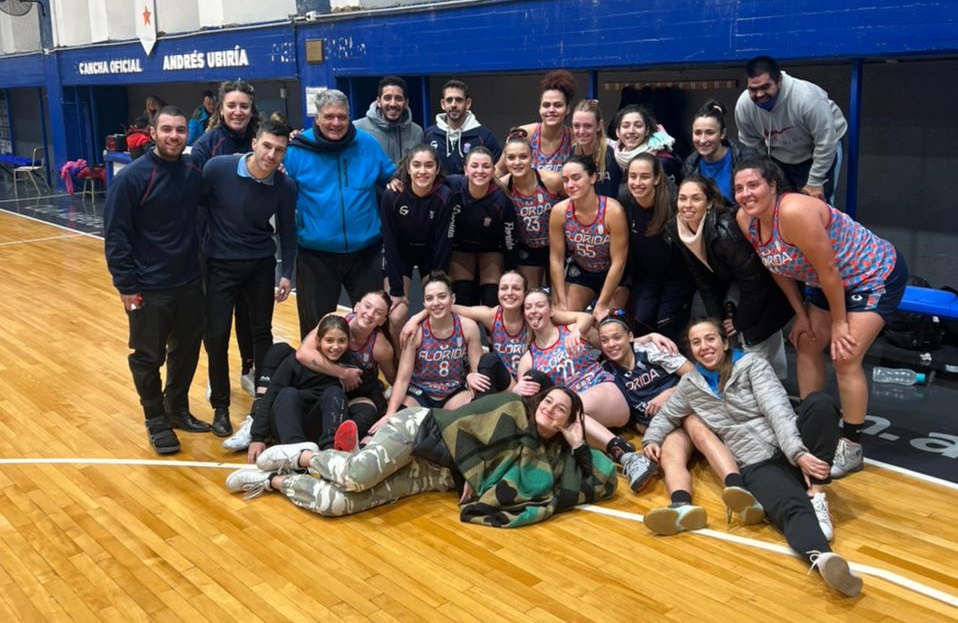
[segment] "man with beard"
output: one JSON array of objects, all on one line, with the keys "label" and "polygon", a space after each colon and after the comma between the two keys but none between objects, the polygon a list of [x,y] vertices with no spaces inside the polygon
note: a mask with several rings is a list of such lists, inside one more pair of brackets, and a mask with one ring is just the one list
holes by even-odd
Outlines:
[{"label": "man with beard", "polygon": [[296,263],[297,283],[297,300],[301,337],[310,332],[325,314],[335,310],[343,286],[353,304],[368,292],[382,289],[381,223],[376,193],[377,185],[385,186],[397,168],[373,137],[356,129],[349,119],[348,99],[340,90],[328,89],[316,95],[314,127],[298,135],[291,142],[284,161],[287,174],[295,180],[298,190],[296,203],[298,247]]},{"label": "man with beard", "polygon": [[[262,370],[263,358],[273,342],[271,328],[274,303],[285,301],[290,292],[296,243],[294,212],[297,185],[279,170],[288,144],[289,128],[284,124],[269,119],[259,126],[249,154],[216,156],[207,162],[203,171],[207,187],[208,225],[205,241],[207,262],[205,344],[209,361],[210,403],[214,409],[213,434],[224,438],[233,432],[229,416],[230,396],[228,346],[234,308],[241,297],[245,301],[252,330],[254,369]],[[280,240],[281,259],[281,277],[274,295],[276,260],[276,247],[271,220],[274,216]]]},{"label": "man with beard", "polygon": [[453,79],[443,85],[440,106],[444,112],[436,115],[436,124],[426,129],[423,140],[437,151],[443,171],[447,174],[462,174],[464,170],[464,158],[474,146],[484,146],[492,152],[494,162],[498,162],[502,149],[493,133],[479,123],[474,113],[470,110],[472,101],[468,94],[468,87],[463,81]]},{"label": "man with beard", "polygon": [[373,135],[393,162],[397,163],[413,147],[423,142],[423,131],[420,125],[413,122],[411,112],[408,107],[407,84],[402,78],[395,76],[388,76],[381,79],[378,85],[378,97],[370,105],[365,117],[355,121],[355,127]]},{"label": "man with beard", "polygon": [[747,88],[740,96],[735,107],[735,119],[740,141],[745,145],[769,156],[780,166],[793,189],[833,204],[842,161],[842,141],[847,129],[846,119],[837,104],[829,98],[827,92],[817,85],[791,76],[780,70],[776,61],[772,57],[760,56],[752,59],[746,64]]},{"label": "man with beard", "polygon": [[[180,444],[171,426],[193,432],[209,432],[210,425],[195,418],[189,413],[188,392],[197,364],[203,329],[203,290],[200,277],[197,213],[203,187],[202,173],[189,159],[182,157],[188,136],[186,115],[177,107],[164,105],[150,121],[150,133],[156,147],[123,169],[110,186],[104,210],[104,233],[107,264],[129,320],[129,363],[135,387],[144,411],[149,441],[158,454],[178,453]],[[160,369],[165,360],[167,364],[166,387],[162,387]]]}]

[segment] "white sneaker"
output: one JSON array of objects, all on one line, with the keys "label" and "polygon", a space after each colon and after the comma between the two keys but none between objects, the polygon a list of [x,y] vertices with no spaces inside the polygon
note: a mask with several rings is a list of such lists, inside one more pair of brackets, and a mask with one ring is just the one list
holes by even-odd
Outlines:
[{"label": "white sneaker", "polygon": [[245,492],[245,499],[251,499],[256,497],[267,491],[272,491],[270,484],[271,473],[253,468],[247,467],[235,471],[228,476],[226,480],[226,484],[227,488],[234,492]]},{"label": "white sneaker", "polygon": [[255,398],[255,382],[256,378],[255,373],[255,368],[251,368],[248,373],[240,375],[240,382],[242,389],[246,391],[250,396]]},{"label": "white sneaker", "polygon": [[830,473],[832,478],[841,478],[849,474],[863,469],[863,449],[861,444],[850,441],[844,437],[839,440]]},{"label": "white sneaker", "polygon": [[318,452],[318,445],[313,442],[301,442],[290,444],[274,445],[264,450],[257,458],[256,465],[261,470],[269,472],[278,472],[282,474],[306,471],[298,465],[300,454],[304,451]]},{"label": "white sneaker", "polygon": [[810,501],[823,534],[828,542],[832,542],[834,535],[833,526],[830,517],[828,503],[824,492],[820,492],[810,497]]},{"label": "white sneaker", "polygon": [[251,429],[253,421],[252,415],[247,415],[243,423],[232,436],[223,441],[222,447],[227,450],[237,452],[246,450],[249,446],[251,442]]},{"label": "white sneaker", "polygon": [[862,589],[862,578],[851,570],[847,561],[839,555],[833,552],[820,553],[812,551],[811,556],[812,569],[818,569],[826,584],[847,596],[852,597],[859,595]]}]

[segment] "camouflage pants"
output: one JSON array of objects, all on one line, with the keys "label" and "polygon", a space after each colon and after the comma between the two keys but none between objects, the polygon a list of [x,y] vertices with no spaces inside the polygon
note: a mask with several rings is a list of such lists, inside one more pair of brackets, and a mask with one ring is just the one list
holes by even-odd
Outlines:
[{"label": "camouflage pants", "polygon": [[452,489],[454,484],[449,470],[411,456],[412,445],[421,423],[430,410],[421,407],[402,410],[376,432],[369,444],[358,451],[350,453],[332,450],[315,453],[308,469],[322,478],[309,475],[290,475],[283,479],[282,490],[295,505],[325,516],[338,516],[356,513],[398,500],[404,497],[427,491],[446,491]]}]

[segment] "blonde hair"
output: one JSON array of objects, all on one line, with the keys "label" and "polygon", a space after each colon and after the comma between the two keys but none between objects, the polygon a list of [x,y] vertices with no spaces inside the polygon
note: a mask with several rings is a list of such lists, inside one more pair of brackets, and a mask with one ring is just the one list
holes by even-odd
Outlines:
[{"label": "blonde hair", "polygon": [[[595,162],[599,181],[604,179],[606,170],[606,156],[608,140],[603,127],[603,121],[599,101],[594,99],[583,99],[574,108],[573,113],[578,112],[584,112],[591,113],[594,117],[596,121],[596,139],[592,155]],[[574,153],[579,154],[581,149],[576,145],[574,149]]]}]

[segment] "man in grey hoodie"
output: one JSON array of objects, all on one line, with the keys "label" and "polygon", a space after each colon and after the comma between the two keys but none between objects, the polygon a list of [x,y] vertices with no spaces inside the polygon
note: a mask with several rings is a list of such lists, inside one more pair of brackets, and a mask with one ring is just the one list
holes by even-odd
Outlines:
[{"label": "man in grey hoodie", "polygon": [[375,137],[392,161],[396,164],[414,146],[423,142],[423,132],[422,127],[413,122],[408,105],[406,81],[397,76],[386,76],[379,81],[377,99],[370,104],[365,117],[354,121],[355,127],[368,133]]},{"label": "man in grey hoodie", "polygon": [[738,99],[735,110],[735,119],[740,141],[747,146],[767,154],[780,165],[788,182],[798,191],[833,203],[842,157],[842,141],[847,129],[846,119],[838,106],[821,87],[810,82],[792,77],[780,70],[776,61],[772,57],[758,56],[747,62],[746,69],[748,78],[747,88]]},{"label": "man in grey hoodie", "polygon": [[452,79],[443,86],[440,106],[444,112],[436,115],[436,124],[425,129],[424,142],[436,149],[444,172],[448,174],[462,174],[464,170],[464,160],[466,155],[474,146],[484,146],[492,152],[494,161],[498,161],[501,155],[502,149],[493,133],[481,125],[470,109],[472,101],[468,92],[468,87],[463,81]]}]

